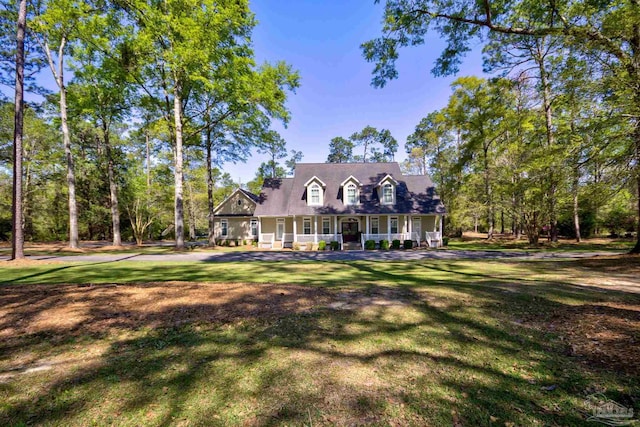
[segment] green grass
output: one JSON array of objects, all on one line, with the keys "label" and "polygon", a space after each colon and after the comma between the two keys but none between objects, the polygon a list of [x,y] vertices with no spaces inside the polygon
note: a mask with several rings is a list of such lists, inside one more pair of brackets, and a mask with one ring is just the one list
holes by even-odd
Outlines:
[{"label": "green grass", "polygon": [[586,239],[577,244],[574,240],[563,239],[556,243],[549,242],[544,239],[540,239],[539,243],[535,245],[530,245],[526,239],[517,240],[507,239],[497,239],[489,241],[482,239],[469,239],[451,238],[446,249],[465,250],[517,251],[538,252],[542,251],[559,252],[578,252],[601,251],[608,251],[625,252],[631,250],[635,244],[635,240],[631,239]]},{"label": "green grass", "polygon": [[[540,261],[432,260],[416,262],[329,262],[155,263],[140,262],[74,263],[0,267],[0,425],[362,425],[567,425],[585,425],[585,396],[597,390],[638,412],[640,395],[640,333],[640,295],[614,286],[638,282],[639,258]],[[622,350],[591,352],[591,343],[575,333],[593,320],[595,335],[609,331],[610,337],[599,345]],[[25,368],[50,363],[54,369],[24,374]]]}]

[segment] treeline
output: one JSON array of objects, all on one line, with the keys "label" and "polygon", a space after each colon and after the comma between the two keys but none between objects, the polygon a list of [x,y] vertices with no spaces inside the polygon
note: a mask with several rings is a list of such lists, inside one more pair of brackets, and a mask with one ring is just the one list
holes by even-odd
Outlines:
[{"label": "treeline", "polygon": [[[189,237],[194,238],[198,230],[207,229],[213,244],[213,207],[233,184],[229,176],[221,173],[218,166],[227,161],[244,161],[255,147],[268,151],[270,141],[282,139],[271,129],[272,120],[289,121],[286,99],[299,85],[299,75],[283,62],[256,64],[250,38],[256,22],[247,1],[234,1],[106,2],[56,0],[32,4],[27,10],[25,77],[28,90],[46,97],[42,105],[32,105],[26,110],[23,154],[23,225],[26,239],[43,240],[68,238],[70,247],[77,247],[79,239],[110,238],[115,246],[121,243],[123,232],[126,238],[175,236],[177,248],[183,248],[187,223]],[[2,107],[3,155],[2,205],[11,202],[10,172],[14,159],[9,152],[13,126],[12,107],[8,105]],[[3,47],[15,46],[15,26],[19,9],[15,2],[3,2],[1,18]],[[2,50],[2,81],[9,84],[13,78],[15,50]],[[57,86],[53,94],[37,86],[46,72]],[[2,211],[5,236],[8,209]],[[74,78],[65,80],[69,70]]]},{"label": "treeline", "polygon": [[531,243],[537,243],[543,230],[554,242],[561,235],[578,239],[605,232],[615,236],[631,234],[635,226],[634,202],[637,198],[631,173],[632,147],[627,121],[615,119],[615,108],[604,95],[604,82],[593,78],[593,71],[586,61],[571,56],[567,61],[553,61],[553,68],[545,71],[546,80],[533,73],[521,73],[513,78],[486,79],[477,77],[459,77],[452,85],[452,94],[446,107],[429,114],[418,124],[406,143],[408,158],[402,166],[410,173],[431,174],[448,209],[447,232],[457,236],[464,230],[486,231],[490,239],[496,233],[513,233],[517,238],[523,233]]}]

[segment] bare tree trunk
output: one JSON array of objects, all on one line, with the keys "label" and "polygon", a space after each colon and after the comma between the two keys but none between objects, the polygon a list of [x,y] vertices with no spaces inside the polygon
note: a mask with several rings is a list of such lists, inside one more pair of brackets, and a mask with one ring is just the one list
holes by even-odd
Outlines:
[{"label": "bare tree trunk", "polygon": [[189,228],[189,238],[191,241],[195,241],[197,237],[196,234],[196,219],[194,202],[192,184],[189,179],[187,179],[188,197],[188,206]]},{"label": "bare tree trunk", "polygon": [[26,0],[20,0],[17,27],[16,74],[15,99],[14,122],[13,149],[13,183],[12,224],[12,260],[24,259],[24,241],[22,207],[22,158],[24,99],[24,65],[25,57],[24,44],[26,25]]},{"label": "bare tree trunk", "polygon": [[120,216],[119,209],[116,179],[115,181],[114,162],[110,142],[110,138],[109,127],[105,120],[103,123],[103,135],[105,148],[105,152],[107,159],[107,165],[110,194],[110,205],[112,220],[113,246],[121,246]]},{"label": "bare tree trunk", "polygon": [[[542,46],[538,46],[538,55],[536,55],[540,74],[540,79],[542,91],[547,143],[548,148],[551,149],[555,146],[555,136],[553,128],[553,117],[551,95],[551,88],[547,76],[547,71],[545,65],[545,59]],[[549,237],[552,242],[558,242],[558,225],[556,209],[557,203],[557,178],[554,173],[554,161],[552,161],[548,177],[549,185],[549,212],[550,230]]]},{"label": "bare tree trunk", "polygon": [[183,198],[183,140],[181,107],[180,88],[177,79],[174,79],[174,115],[175,137],[175,169],[174,174],[175,192],[174,199],[175,245],[176,249],[184,249],[184,221]]},{"label": "bare tree trunk", "polygon": [[495,226],[495,218],[493,202],[492,186],[491,186],[489,169],[488,156],[488,147],[485,147],[483,152],[484,156],[483,163],[484,161],[484,179],[485,193],[487,201],[487,210],[488,232],[487,238],[489,239],[493,238]]},{"label": "bare tree trunk", "polygon": [[[638,212],[637,210],[638,218],[636,242],[634,247],[630,252],[636,254],[640,253],[640,123],[636,123],[636,127],[634,132],[635,148],[635,159],[636,163],[635,168],[635,174],[637,189],[637,204]],[[637,95],[638,100],[637,104],[640,105],[640,94]]]},{"label": "bare tree trunk", "polygon": [[215,246],[215,232],[214,211],[213,188],[212,159],[212,145],[211,130],[208,128],[206,135],[207,179],[208,216],[208,241],[210,246]]},{"label": "bare tree trunk", "polygon": [[574,226],[576,238],[576,242],[581,242],[580,224],[579,213],[579,174],[577,166],[575,171],[572,185],[573,199],[573,212]]},{"label": "bare tree trunk", "polygon": [[64,82],[64,51],[66,44],[66,38],[62,36],[58,50],[58,67],[56,68],[48,43],[43,41],[39,41],[44,51],[53,76],[60,91],[59,99],[61,126],[63,137],[63,142],[66,160],[67,172],[68,199],[69,219],[69,246],[76,249],[79,245],[76,196],[75,189],[75,180],[74,163],[71,150],[70,132],[68,127],[66,93],[66,88]]}]

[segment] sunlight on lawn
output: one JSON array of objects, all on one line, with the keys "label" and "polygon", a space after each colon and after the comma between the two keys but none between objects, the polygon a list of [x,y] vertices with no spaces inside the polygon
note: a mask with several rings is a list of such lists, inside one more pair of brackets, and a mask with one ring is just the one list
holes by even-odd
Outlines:
[{"label": "sunlight on lawn", "polygon": [[594,279],[625,280],[640,267],[626,259],[542,262],[431,261],[413,262],[325,262],[226,264],[184,263],[158,264],[129,262],[97,264],[57,264],[1,269],[0,313],[0,423],[4,425],[46,424],[51,425],[346,425],[454,425],[584,425],[586,395],[599,390],[625,406],[637,405],[640,364],[640,293],[611,288],[604,292]]}]

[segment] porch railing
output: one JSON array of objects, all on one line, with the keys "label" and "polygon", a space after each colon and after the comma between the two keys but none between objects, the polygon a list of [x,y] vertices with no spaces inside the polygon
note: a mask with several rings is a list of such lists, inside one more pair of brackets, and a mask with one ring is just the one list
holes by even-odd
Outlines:
[{"label": "porch railing", "polygon": [[402,242],[405,240],[417,240],[414,238],[412,239],[412,233],[394,233],[386,234],[388,233],[376,234],[367,234],[363,233],[363,241],[369,240],[373,240],[377,242],[384,240],[389,240],[390,242],[394,240],[399,240]]},{"label": "porch railing", "polygon": [[266,244],[270,244],[272,248],[273,247],[275,240],[275,233],[261,233],[259,236],[259,244],[261,245]]},{"label": "porch railing", "polygon": [[442,246],[442,233],[438,231],[439,232],[427,232],[429,231],[425,232],[425,239],[429,247],[438,247]]}]

